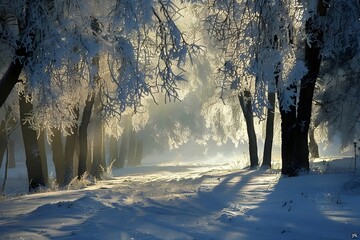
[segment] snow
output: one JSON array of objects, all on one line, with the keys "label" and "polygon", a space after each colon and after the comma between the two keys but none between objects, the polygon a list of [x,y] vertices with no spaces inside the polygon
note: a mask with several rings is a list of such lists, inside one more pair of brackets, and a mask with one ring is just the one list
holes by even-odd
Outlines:
[{"label": "snow", "polygon": [[147,166],[117,170],[113,172],[114,177],[110,180],[99,181],[88,187],[76,190],[68,190],[21,195],[9,195],[0,201],[0,239],[155,239],[314,239],[351,239],[352,234],[360,233],[360,175],[347,167],[351,164],[351,158],[335,159],[320,159],[312,164],[313,171],[308,174],[291,178],[282,177],[277,170],[253,170],[239,169],[230,164],[183,164],[160,166]]}]

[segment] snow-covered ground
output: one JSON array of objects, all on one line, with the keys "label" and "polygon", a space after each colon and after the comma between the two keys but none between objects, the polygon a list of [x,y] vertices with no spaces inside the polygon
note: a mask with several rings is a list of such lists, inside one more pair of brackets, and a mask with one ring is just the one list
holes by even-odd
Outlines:
[{"label": "snow-covered ground", "polygon": [[193,240],[212,239],[352,239],[358,233],[360,238],[360,172],[354,173],[348,166],[352,164],[350,159],[324,159],[312,164],[312,168],[316,170],[307,175],[291,178],[281,177],[278,171],[259,170],[255,171],[241,170],[230,164],[224,165],[184,165],[146,166],[115,171],[113,180],[99,181],[95,184],[79,190],[68,190],[6,197],[0,201],[0,239],[123,239],[189,239]]}]

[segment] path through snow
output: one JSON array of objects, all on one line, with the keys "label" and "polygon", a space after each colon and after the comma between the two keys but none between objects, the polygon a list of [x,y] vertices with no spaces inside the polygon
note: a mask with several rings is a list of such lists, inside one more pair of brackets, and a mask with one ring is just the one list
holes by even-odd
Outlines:
[{"label": "path through snow", "polygon": [[140,168],[129,176],[119,176],[111,180],[101,181],[84,189],[26,195],[0,201],[0,239],[151,239],[273,239],[351,239],[351,233],[360,233],[360,192],[356,190],[359,182],[359,175],[350,173],[338,174],[311,174],[294,178],[285,178],[272,171],[260,171],[231,170],[222,168],[212,169],[201,167],[177,166],[169,166],[141,172],[147,168]]}]

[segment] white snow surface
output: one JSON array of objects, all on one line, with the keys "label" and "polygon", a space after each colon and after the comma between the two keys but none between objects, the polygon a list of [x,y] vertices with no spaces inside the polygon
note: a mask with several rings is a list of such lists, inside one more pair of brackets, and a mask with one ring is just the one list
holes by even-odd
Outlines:
[{"label": "white snow surface", "polygon": [[358,233],[360,239],[360,174],[349,171],[324,171],[324,166],[336,165],[329,160],[313,164],[313,168],[318,170],[305,175],[289,178],[281,176],[277,170],[240,170],[230,165],[203,165],[147,166],[114,171],[113,180],[99,181],[95,184],[78,190],[66,190],[6,197],[0,200],[0,239],[87,239],[147,239],[151,240],[166,239],[189,239],[193,240],[212,239],[353,239]]}]

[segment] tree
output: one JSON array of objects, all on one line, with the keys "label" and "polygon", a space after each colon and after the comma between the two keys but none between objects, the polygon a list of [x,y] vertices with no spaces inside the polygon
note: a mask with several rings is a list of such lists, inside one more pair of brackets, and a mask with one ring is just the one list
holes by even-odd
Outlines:
[{"label": "tree", "polygon": [[314,127],[331,141],[335,136],[338,137],[341,143],[341,151],[352,145],[354,140],[359,137],[359,122],[360,110],[358,102],[360,90],[358,82],[359,74],[358,64],[359,58],[358,33],[360,29],[357,23],[360,16],[360,10],[358,1],[354,0],[348,1],[334,1],[329,7],[326,20],[327,24],[324,33],[323,62],[321,68],[320,77],[317,83],[316,94],[315,96]]},{"label": "tree", "polygon": [[19,99],[20,109],[20,118],[23,122],[21,125],[23,139],[25,150],[27,171],[28,175],[29,183],[29,191],[35,190],[40,187],[45,185],[47,180],[44,175],[42,161],[40,152],[37,140],[37,135],[35,130],[31,128],[30,124],[27,118],[27,114],[31,113],[32,109],[32,105],[29,99],[26,95],[22,94]]},{"label": "tree", "polygon": [[[78,135],[81,131],[81,144],[80,149],[81,159],[78,173],[80,177],[84,170],[86,156],[86,130],[91,114],[91,104],[92,96],[98,96],[103,120],[117,118],[128,108],[136,110],[143,96],[160,91],[164,93],[167,101],[178,98],[177,84],[184,79],[182,66],[190,52],[195,52],[199,48],[194,44],[188,43],[176,24],[179,8],[171,1],[132,1],[128,0],[124,1],[58,1],[37,0],[33,1],[1,1],[0,21],[1,25],[0,34],[3,44],[9,49],[10,65],[0,81],[1,91],[0,106],[2,106],[19,79],[19,75],[23,72],[26,85],[25,95],[31,94],[33,108],[31,113],[27,118],[33,129],[45,131],[50,139],[53,134],[52,130],[59,129],[67,138],[65,146],[65,182],[72,178],[75,143],[79,142]],[[99,64],[93,64],[93,60],[98,57],[105,60]]]},{"label": "tree", "polygon": [[51,138],[51,144],[52,154],[52,158],[55,168],[56,176],[56,180],[59,185],[62,186],[64,185],[65,168],[64,151],[62,139],[62,134],[60,130],[61,129],[53,129],[52,131],[53,135]]},{"label": "tree", "polygon": [[[264,107],[268,109],[268,122],[267,133],[264,152],[264,165],[271,166],[271,153],[273,132],[272,127],[273,115],[275,104],[275,95],[276,89],[275,85],[280,86],[279,81],[287,83],[287,75],[288,69],[294,67],[290,64],[286,66],[285,62],[293,63],[296,57],[290,46],[290,34],[292,24],[292,20],[290,16],[292,9],[287,7],[292,5],[281,1],[258,1],[254,2],[248,1],[210,1],[209,8],[209,14],[206,18],[207,27],[210,34],[221,46],[221,48],[225,50],[223,56],[223,66],[220,71],[222,79],[221,90],[221,96],[223,99],[228,91],[234,91],[238,93],[240,97],[246,94],[251,107],[249,106],[247,111],[242,110],[247,118],[248,139],[254,139],[255,135],[250,118],[253,115],[263,120]],[[256,140],[249,141],[249,148],[256,149]],[[281,101],[281,108],[285,108],[294,103]],[[254,150],[251,159],[257,159],[257,155]]]}]

